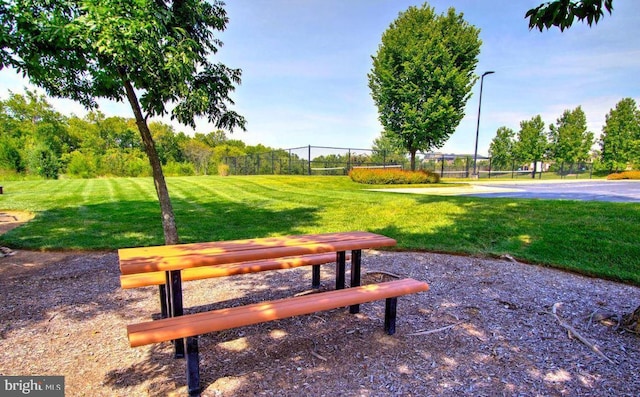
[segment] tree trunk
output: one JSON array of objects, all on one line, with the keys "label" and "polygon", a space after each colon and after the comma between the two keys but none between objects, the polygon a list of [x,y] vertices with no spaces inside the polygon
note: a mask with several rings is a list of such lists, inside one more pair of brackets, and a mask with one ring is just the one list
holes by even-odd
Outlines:
[{"label": "tree trunk", "polygon": [[537,162],[538,161],[534,160],[533,165],[532,179],[536,179],[535,178],[537,171]]},{"label": "tree trunk", "polygon": [[415,171],[416,163],[416,159],[415,161],[416,155],[416,150],[410,150],[410,163],[411,171]]},{"label": "tree trunk", "polygon": [[130,81],[123,78],[124,84],[129,102],[135,116],[136,123],[142,139],[147,156],[151,165],[154,182],[161,209],[163,231],[166,245],[179,244],[179,239],[173,211],[170,198],[163,173],[161,163],[151,134],[145,118],[142,113],[137,96]]}]

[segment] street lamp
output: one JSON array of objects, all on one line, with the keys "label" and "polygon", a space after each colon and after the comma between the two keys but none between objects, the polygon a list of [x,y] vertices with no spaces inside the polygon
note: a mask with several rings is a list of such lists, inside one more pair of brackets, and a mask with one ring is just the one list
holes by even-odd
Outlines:
[{"label": "street lamp", "polygon": [[474,159],[473,178],[478,179],[477,166],[477,158],[478,144],[479,132],[480,118],[481,106],[482,96],[483,80],[485,76],[491,74],[496,73],[493,71],[487,71],[482,74],[481,78],[481,82],[479,100],[478,115],[477,122],[476,137],[475,144]]}]

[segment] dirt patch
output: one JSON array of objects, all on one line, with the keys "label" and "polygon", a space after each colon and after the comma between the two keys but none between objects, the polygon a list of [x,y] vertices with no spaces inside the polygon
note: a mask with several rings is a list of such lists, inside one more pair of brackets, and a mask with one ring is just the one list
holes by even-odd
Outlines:
[{"label": "dirt patch", "polygon": [[[383,332],[384,302],[361,305],[361,314],[350,315],[346,309],[339,309],[200,336],[201,371],[203,396],[392,396],[486,396],[490,395],[547,396],[636,396],[640,394],[640,343],[637,335],[615,329],[615,320],[591,321],[593,312],[628,313],[640,303],[640,288],[514,262],[424,253],[396,253],[369,251],[363,255],[363,283],[379,282],[390,277],[380,271],[427,281],[431,291],[399,299],[397,333],[390,337]],[[169,342],[130,349],[126,336],[126,325],[146,321],[157,315],[159,307],[157,288],[121,290],[116,252],[68,253],[19,253],[0,259],[0,375],[65,375],[68,396],[148,396],[186,395],[184,360],[173,359]],[[185,283],[185,306],[192,312],[289,296],[309,290],[312,270],[301,268],[281,271]],[[552,314],[555,305],[556,314],[599,348],[607,360],[567,332]],[[333,289],[335,277],[334,266],[322,266],[322,289]]]},{"label": "dirt patch", "polygon": [[[0,247],[0,276],[10,272],[13,275],[28,271],[34,268],[41,268],[50,264],[62,261],[73,254],[68,252],[42,252],[22,250],[13,250],[7,247]],[[22,225],[33,219],[35,215],[31,213],[22,211],[0,211],[0,235],[5,233]]]},{"label": "dirt patch", "polygon": [[34,216],[32,213],[20,211],[0,211],[0,234],[3,234],[11,230],[20,226],[25,223],[34,218]]}]

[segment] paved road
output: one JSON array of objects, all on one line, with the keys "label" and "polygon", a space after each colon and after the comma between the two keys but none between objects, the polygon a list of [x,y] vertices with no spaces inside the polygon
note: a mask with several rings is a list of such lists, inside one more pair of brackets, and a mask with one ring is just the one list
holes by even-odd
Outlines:
[{"label": "paved road", "polygon": [[446,188],[414,188],[392,189],[382,189],[378,191],[403,193],[444,195],[461,195],[475,197],[504,198],[549,199],[621,202],[640,202],[640,181],[607,181],[603,180],[573,181],[560,180],[558,181],[522,181],[491,183],[478,182],[460,187]]}]

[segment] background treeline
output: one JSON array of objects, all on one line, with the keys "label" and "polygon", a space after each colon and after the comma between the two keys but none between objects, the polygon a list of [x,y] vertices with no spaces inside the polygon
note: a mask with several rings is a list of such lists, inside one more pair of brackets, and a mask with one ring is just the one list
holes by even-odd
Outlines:
[{"label": "background treeline", "polygon": [[606,121],[599,139],[595,140],[593,132],[588,131],[585,114],[580,106],[572,110],[565,110],[555,123],[546,127],[540,115],[535,116],[528,120],[522,121],[518,133],[507,127],[500,127],[490,146],[489,152],[493,169],[498,170],[531,163],[534,169],[544,163],[553,171],[568,170],[579,164],[592,163],[594,170],[607,173],[640,168],[640,110],[633,99],[625,98],[618,102],[615,108],[606,115]]},{"label": "background treeline", "polygon": [[[102,112],[91,112],[82,118],[75,116],[66,116],[55,110],[44,95],[28,90],[24,94],[10,93],[8,99],[0,102],[0,179],[27,178],[31,177],[55,179],[63,175],[70,178],[121,177],[150,176],[152,171],[133,118],[107,117]],[[311,168],[313,173],[344,175],[351,166],[407,163],[407,157],[388,147],[389,143],[378,139],[367,153],[348,153],[346,149],[333,148],[336,153],[314,153],[309,162],[309,148],[285,149],[275,149],[262,145],[250,146],[239,140],[229,139],[223,131],[218,130],[207,133],[196,133],[192,136],[174,130],[173,126],[159,122],[150,122],[149,126],[166,176],[178,176],[221,174],[307,174]]]},{"label": "background treeline", "polygon": [[[61,174],[67,177],[88,178],[107,176],[123,176],[127,177],[150,176],[151,170],[133,119],[118,117],[107,117],[99,112],[88,113],[85,117],[65,116],[58,112],[49,104],[44,96],[27,90],[24,95],[11,92],[8,99],[0,102],[0,177],[4,179],[33,176],[48,178],[58,178]],[[158,121],[149,124],[166,176],[216,174],[225,157],[248,156],[273,150],[263,145],[249,146],[239,140],[230,139],[220,130],[207,133],[196,133],[193,137],[176,131],[171,126]],[[280,156],[290,157],[288,152],[274,150]]]}]

